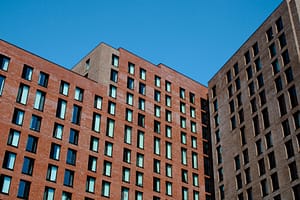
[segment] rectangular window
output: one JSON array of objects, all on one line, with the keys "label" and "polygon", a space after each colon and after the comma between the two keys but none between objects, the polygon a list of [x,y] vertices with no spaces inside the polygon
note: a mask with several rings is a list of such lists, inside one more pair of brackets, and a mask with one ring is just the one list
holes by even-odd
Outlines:
[{"label": "rectangular window", "polygon": [[143,83],[139,83],[139,93],[143,95],[146,95],[146,85]]},{"label": "rectangular window", "polygon": [[188,196],[188,188],[182,187],[182,200],[188,200],[189,199]]},{"label": "rectangular window", "polygon": [[40,72],[38,81],[38,85],[39,85],[43,87],[47,87],[48,85],[48,83],[49,75],[43,72]]},{"label": "rectangular window", "polygon": [[108,113],[112,115],[115,115],[116,111],[116,104],[113,102],[109,101],[108,104]]},{"label": "rectangular window", "polygon": [[293,181],[299,178],[298,173],[298,171],[297,166],[295,161],[292,162],[288,165],[289,169],[290,177],[291,181]]},{"label": "rectangular window", "polygon": [[20,132],[16,130],[11,129],[9,133],[9,135],[8,139],[7,144],[14,147],[18,147],[20,136]]},{"label": "rectangular window", "polygon": [[296,129],[300,128],[300,113],[298,110],[297,112],[293,114],[293,116],[295,127]]},{"label": "rectangular window", "polygon": [[265,135],[265,136],[267,147],[268,149],[272,147],[273,147],[273,142],[271,132],[270,132]]},{"label": "rectangular window", "polygon": [[284,66],[285,66],[290,63],[290,59],[288,51],[289,50],[285,50],[282,54],[282,56],[281,54],[282,58]]},{"label": "rectangular window", "polygon": [[41,111],[43,111],[45,99],[45,95],[46,95],[45,93],[39,90],[37,90],[36,93],[34,104],[34,106],[33,107],[38,110]]},{"label": "rectangular window", "polygon": [[101,115],[97,113],[93,113],[92,129],[92,130],[96,132],[100,132],[101,120]]},{"label": "rectangular window", "polygon": [[172,127],[168,126],[166,126],[165,129],[165,133],[167,138],[172,138]]},{"label": "rectangular window", "polygon": [[78,87],[77,88],[76,86],[75,91],[74,99],[81,102],[83,101],[83,96],[84,90]]},{"label": "rectangular window", "polygon": [[140,187],[143,187],[143,173],[137,171],[136,174],[136,185]]},{"label": "rectangular window", "polygon": [[64,175],[64,185],[69,187],[73,187],[74,175],[74,171],[66,169]]},{"label": "rectangular window", "polygon": [[0,69],[4,71],[7,71],[8,69],[9,64],[10,60],[11,59],[1,54],[0,55]]},{"label": "rectangular window", "polygon": [[259,172],[260,176],[264,175],[266,172],[265,167],[264,158],[260,159],[258,162]]},{"label": "rectangular window", "polygon": [[110,177],[111,175],[112,163],[108,161],[104,161],[103,171],[103,175]]},{"label": "rectangular window", "polygon": [[155,75],[155,85],[156,87],[160,87],[161,85],[161,78],[160,77]]},{"label": "rectangular window", "polygon": [[277,32],[279,32],[283,29],[283,25],[282,18],[280,17],[276,20],[275,25],[276,23]]},{"label": "rectangular window", "polygon": [[72,193],[66,192],[67,191],[63,191],[62,194],[62,200],[71,200],[72,198]]},{"label": "rectangular window", "polygon": [[196,118],[196,109],[194,107],[190,107],[190,115],[192,118]]},{"label": "rectangular window", "polygon": [[13,179],[9,176],[7,176],[2,174],[1,176],[0,174],[0,193],[6,194],[10,194],[9,193],[11,183],[11,179]]},{"label": "rectangular window", "polygon": [[185,148],[181,148],[181,164],[186,165],[187,165],[187,150]]},{"label": "rectangular window", "polygon": [[76,130],[71,128],[70,130],[69,141],[70,144],[78,145],[78,143],[79,131]]},{"label": "rectangular window", "polygon": [[74,165],[75,167],[76,163],[76,158],[77,152],[75,150],[68,148],[67,153],[66,163],[72,165]]},{"label": "rectangular window", "polygon": [[112,54],[112,65],[116,67],[120,66],[119,65],[119,57],[116,55]]},{"label": "rectangular window", "polygon": [[198,154],[194,152],[192,152],[192,166],[194,169],[198,169]]},{"label": "rectangular window", "polygon": [[243,151],[243,155],[244,165],[245,165],[250,162],[249,161],[248,149],[246,149]]},{"label": "rectangular window", "polygon": [[59,99],[58,100],[56,112],[56,117],[60,118],[61,119],[65,119],[65,118],[67,103],[65,100]]},{"label": "rectangular window", "polygon": [[271,27],[266,31],[266,35],[269,42],[273,39],[274,36],[273,33],[272,27]]},{"label": "rectangular window", "polygon": [[285,142],[286,151],[287,157],[288,158],[290,158],[294,156],[294,152],[292,140],[288,140],[290,141]]},{"label": "rectangular window", "polygon": [[26,149],[27,152],[36,153],[38,142],[38,138],[34,136],[30,135],[29,135],[27,140]]},{"label": "rectangular window", "polygon": [[72,118],[71,122],[74,124],[80,125],[81,112],[82,108],[81,107],[77,105],[73,105]]},{"label": "rectangular window", "polygon": [[127,163],[130,163],[131,161],[131,150],[124,148],[123,151],[123,161]]},{"label": "rectangular window", "polygon": [[42,118],[38,116],[34,115],[33,114],[31,120],[30,124],[30,128],[31,130],[39,132],[41,127]]},{"label": "rectangular window", "polygon": [[3,167],[5,169],[13,170],[14,168],[14,166],[16,158],[16,154],[8,151],[5,152],[2,168]]},{"label": "rectangular window", "polygon": [[160,174],[160,167],[161,165],[159,160],[155,159],[154,158],[153,167],[153,172]]},{"label": "rectangular window", "polygon": [[160,102],[161,97],[161,93],[159,91],[155,90],[154,91],[154,99],[156,102]]},{"label": "rectangular window", "polygon": [[89,155],[88,162],[88,170],[94,172],[98,171],[97,170],[97,157],[96,157]]},{"label": "rectangular window", "polygon": [[17,102],[21,104],[26,105],[27,103],[27,101],[29,93],[29,86],[22,84],[20,84],[17,96]]},{"label": "rectangular window", "polygon": [[239,170],[241,166],[240,162],[240,158],[238,154],[237,157],[236,155],[234,159],[235,163],[235,170]]},{"label": "rectangular window", "polygon": [[277,173],[276,172],[271,175],[272,185],[273,191],[275,191],[279,189],[279,182]]},{"label": "rectangular window", "polygon": [[132,128],[128,126],[125,125],[124,132],[124,143],[131,144],[132,132]]},{"label": "rectangular window", "polygon": [[121,189],[121,200],[129,200],[129,188],[123,187]]},{"label": "rectangular window", "polygon": [[191,121],[191,131],[192,133],[196,133],[197,131],[197,126],[196,122]]},{"label": "rectangular window", "polygon": [[167,181],[166,184],[166,195],[171,196],[172,196],[172,183]]},{"label": "rectangular window", "polygon": [[145,111],[145,100],[141,98],[139,98],[138,107],[139,109]]},{"label": "rectangular window", "polygon": [[113,85],[109,85],[109,96],[113,98],[116,98],[117,96],[117,87]]},{"label": "rectangular window", "polygon": [[263,197],[267,196],[269,193],[268,184],[266,179],[264,179],[260,182],[262,197]]},{"label": "rectangular window", "polygon": [[5,77],[1,75],[0,76],[0,97],[2,95],[5,81]]},{"label": "rectangular window", "polygon": [[172,122],[172,112],[168,110],[166,110],[165,113],[165,120],[168,122]]},{"label": "rectangular window", "polygon": [[182,117],[180,117],[180,124],[181,128],[186,128],[186,118]]},{"label": "rectangular window", "polygon": [[107,118],[107,123],[106,132],[106,136],[110,137],[114,137],[114,131],[115,125],[115,121],[109,118]]},{"label": "rectangular window", "polygon": [[256,149],[257,155],[261,155],[263,152],[262,142],[260,138],[259,141],[258,139],[255,143],[256,145]]},{"label": "rectangular window", "polygon": [[287,83],[290,83],[294,80],[292,68],[290,67],[286,69],[285,72],[286,79]]},{"label": "rectangular window", "polygon": [[55,160],[59,160],[60,156],[60,152],[61,146],[57,144],[53,143],[51,144],[50,157],[50,158]]},{"label": "rectangular window", "polygon": [[192,144],[191,143],[192,148],[197,149],[197,138],[193,136],[191,138],[191,142]]},{"label": "rectangular window", "polygon": [[153,191],[158,192],[160,192],[160,179],[155,177],[153,179]]},{"label": "rectangular window", "polygon": [[186,107],[185,103],[181,102],[180,103],[180,112],[184,114],[186,113]]},{"label": "rectangular window", "polygon": [[94,177],[88,176],[87,175],[86,186],[86,192],[93,193],[95,192],[95,185],[96,179]]},{"label": "rectangular window", "polygon": [[263,109],[262,112],[263,117],[264,127],[265,129],[269,127],[270,125],[269,117],[268,110],[267,108]]},{"label": "rectangular window", "polygon": [[296,107],[298,104],[297,94],[296,89],[294,84],[293,86],[291,86],[288,90],[290,101],[292,108]]},{"label": "rectangular window", "polygon": [[138,126],[143,127],[145,127],[145,115],[143,115],[139,113],[138,114]]},{"label": "rectangular window", "polygon": [[113,144],[109,142],[105,142],[105,145],[104,154],[109,157],[112,157],[113,153]]},{"label": "rectangular window", "polygon": [[102,108],[102,101],[103,101],[102,97],[95,95],[94,102],[94,108],[101,110]]},{"label": "rectangular window", "polygon": [[239,175],[236,175],[236,186],[237,190],[241,189],[243,184],[242,183],[242,179],[241,174],[237,174]]},{"label": "rectangular window", "polygon": [[130,169],[125,167],[123,167],[122,172],[122,181],[125,182],[129,183],[130,181]]},{"label": "rectangular window", "polygon": [[135,65],[134,64],[129,62],[128,65],[128,73],[134,75],[135,69]]},{"label": "rectangular window", "polygon": [[23,180],[20,180],[19,185],[17,196],[18,198],[27,199],[28,199],[30,190],[30,187],[31,183],[27,181]]},{"label": "rectangular window", "polygon": [[138,131],[137,138],[137,147],[141,149],[144,149],[144,132],[140,131]]},{"label": "rectangular window", "polygon": [[90,150],[96,152],[98,152],[99,144],[99,139],[95,137],[91,136],[90,141]]},{"label": "rectangular window", "polygon": [[24,157],[23,165],[22,170],[22,172],[23,174],[32,175],[34,164],[34,159],[28,157]]},{"label": "rectangular window", "polygon": [[166,152],[166,158],[168,159],[172,159],[172,143],[166,142],[166,146],[165,144],[166,150],[165,149]]},{"label": "rectangular window", "polygon": [[167,81],[165,81],[165,89],[167,92],[171,92],[171,82]]},{"label": "rectangular window", "polygon": [[244,55],[245,64],[248,64],[250,61],[250,53],[248,50]]},{"label": "rectangular window", "polygon": [[187,137],[185,132],[181,132],[181,143],[183,144],[187,144]]},{"label": "rectangular window", "polygon": [[155,112],[154,113],[155,117],[160,117],[160,115],[161,111],[160,106],[154,105],[154,110]]},{"label": "rectangular window", "polygon": [[134,79],[133,79],[129,77],[127,79],[127,88],[133,90],[134,88]]},{"label": "rectangular window", "polygon": [[172,176],[172,165],[167,163],[166,162],[166,167],[165,168],[166,172],[165,173],[167,177],[171,178]]},{"label": "rectangular window", "polygon": [[269,165],[269,169],[274,169],[276,166],[276,161],[274,152],[273,151],[269,153],[268,156]]},{"label": "rectangular window", "polygon": [[154,140],[154,146],[153,144],[154,148],[154,154],[159,155],[160,155],[160,139],[155,137]]},{"label": "rectangular window", "polygon": [[129,93],[127,93],[126,98],[126,102],[127,104],[132,106],[133,104],[133,94]]},{"label": "rectangular window", "polygon": [[285,120],[281,123],[283,132],[285,137],[291,134],[289,123],[288,119]]},{"label": "rectangular window", "polygon": [[118,82],[118,71],[111,69],[110,78],[110,80],[116,83]]},{"label": "rectangular window", "polygon": [[129,109],[126,109],[126,119],[128,122],[132,122],[133,118],[133,111]]},{"label": "rectangular window", "polygon": [[185,99],[185,89],[184,88],[180,88],[180,93],[179,91],[180,97],[181,99]]},{"label": "rectangular window", "polygon": [[22,73],[22,77],[23,79],[31,81],[32,80],[33,68],[27,65],[24,65]]},{"label": "rectangular window", "polygon": [[146,80],[146,70],[141,68],[140,69],[140,79],[145,80]]},{"label": "rectangular window", "polygon": [[220,164],[223,162],[222,155],[222,148],[223,147],[219,146],[217,148],[217,163]]},{"label": "rectangular window", "polygon": [[137,166],[141,168],[145,167],[144,166],[144,155],[143,154],[137,153],[136,163],[136,167]]},{"label": "rectangular window", "polygon": [[61,81],[60,88],[60,94],[62,94],[66,96],[68,96],[70,84],[64,81]]},{"label": "rectangular window", "polygon": [[62,139],[63,131],[64,126],[60,124],[56,123],[54,124],[53,137],[61,140]]},{"label": "rectangular window", "polygon": [[191,92],[190,91],[189,96],[190,103],[195,104],[195,94]]},{"label": "rectangular window", "polygon": [[171,107],[172,101],[171,96],[167,95],[166,94],[165,98],[166,103],[165,101],[166,105],[166,106]]},{"label": "rectangular window", "polygon": [[19,109],[15,108],[13,116],[12,123],[13,123],[17,125],[22,126],[24,117],[24,113],[25,115],[24,111]]}]

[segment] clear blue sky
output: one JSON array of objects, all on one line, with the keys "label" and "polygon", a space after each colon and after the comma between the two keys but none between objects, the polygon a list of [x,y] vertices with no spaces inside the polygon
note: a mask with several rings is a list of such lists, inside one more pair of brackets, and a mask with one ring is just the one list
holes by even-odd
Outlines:
[{"label": "clear blue sky", "polygon": [[205,85],[216,72],[261,24],[281,2],[281,0],[157,0],[13,0],[0,0],[1,9],[0,16],[1,21],[0,38],[65,67],[70,68],[99,43],[104,42],[116,48],[122,47],[154,64],[162,63],[180,72]]}]

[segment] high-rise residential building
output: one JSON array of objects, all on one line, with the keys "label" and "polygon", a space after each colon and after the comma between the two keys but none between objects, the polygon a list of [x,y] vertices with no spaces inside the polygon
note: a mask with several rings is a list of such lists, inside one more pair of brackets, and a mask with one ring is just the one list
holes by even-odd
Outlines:
[{"label": "high-rise residential building", "polygon": [[57,199],[83,199],[160,200],[170,199],[195,200],[213,199],[213,179],[211,163],[207,88],[183,75],[162,64],[155,65],[121,48],[115,49],[105,44],[101,44],[79,62],[73,69],[69,70],[13,45],[1,40],[0,45],[0,186],[0,199],[42,199],[46,200]]},{"label": "high-rise residential building", "polygon": [[209,82],[209,94],[210,116],[215,179],[215,193],[216,199],[234,199],[243,200],[272,199],[276,200],[285,199],[300,199],[300,114],[300,54],[299,50],[300,34],[300,0],[285,0],[281,4],[215,75]]}]

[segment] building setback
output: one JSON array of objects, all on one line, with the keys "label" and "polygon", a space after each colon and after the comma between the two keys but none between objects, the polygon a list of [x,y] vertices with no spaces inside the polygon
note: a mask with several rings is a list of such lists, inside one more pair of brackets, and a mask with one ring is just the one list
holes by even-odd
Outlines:
[{"label": "building setback", "polygon": [[299,177],[300,169],[300,108],[299,104],[300,98],[300,71],[299,64],[300,12],[300,2],[296,0],[287,0],[282,3],[216,74],[209,82],[209,98],[213,156],[215,179],[215,191],[216,199],[246,199],[250,200],[263,199],[300,199],[300,181]]},{"label": "building setback", "polygon": [[213,198],[213,178],[211,170],[210,143],[207,92],[206,87],[161,64],[156,66],[122,48],[116,49],[102,43],[80,61],[71,71],[57,65],[1,40],[0,45],[0,123],[1,130],[0,149],[0,199],[82,199],[86,200],[97,199],[134,199],[138,200],[181,199],[208,200]]}]

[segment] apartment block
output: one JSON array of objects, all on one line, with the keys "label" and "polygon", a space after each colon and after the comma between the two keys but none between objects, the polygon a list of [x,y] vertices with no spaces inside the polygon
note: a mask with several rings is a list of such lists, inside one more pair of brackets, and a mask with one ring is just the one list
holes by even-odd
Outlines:
[{"label": "apartment block", "polygon": [[57,199],[80,199],[89,200],[96,199],[149,200],[172,199],[195,200],[214,199],[213,178],[211,161],[208,104],[206,87],[162,64],[154,65],[122,48],[116,49],[102,43],[81,60],[73,69],[69,70],[20,48],[1,40],[0,45],[0,125],[1,134],[0,145],[0,199],[42,199],[46,200]]},{"label": "apartment block", "polygon": [[300,27],[300,2],[296,0],[286,0],[277,8],[255,32],[237,51],[209,82],[209,101],[214,170],[215,194],[217,199],[236,199],[241,200],[272,199],[276,200],[285,199],[300,199],[300,181],[299,177],[300,169],[300,108],[299,104],[300,96],[300,58],[299,49]]}]

